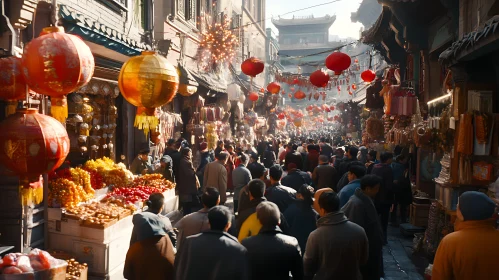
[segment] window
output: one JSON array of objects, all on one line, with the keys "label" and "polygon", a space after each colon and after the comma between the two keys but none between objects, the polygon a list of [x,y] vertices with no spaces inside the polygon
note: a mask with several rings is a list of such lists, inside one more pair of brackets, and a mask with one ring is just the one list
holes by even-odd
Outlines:
[{"label": "window", "polygon": [[185,3],[185,19],[189,21],[196,22],[196,12],[197,0],[186,0]]},{"label": "window", "polygon": [[118,13],[120,13],[123,11],[127,11],[127,0],[97,0],[102,3],[108,7],[112,10]]},{"label": "window", "polygon": [[149,30],[153,27],[152,26],[151,20],[152,18],[150,14],[150,9],[149,0],[139,0],[140,18],[140,27],[145,30]]}]

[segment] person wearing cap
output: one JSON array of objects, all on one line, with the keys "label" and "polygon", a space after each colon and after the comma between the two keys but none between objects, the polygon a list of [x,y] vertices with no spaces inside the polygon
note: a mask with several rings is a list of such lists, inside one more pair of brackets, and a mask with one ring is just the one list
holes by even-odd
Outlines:
[{"label": "person wearing cap", "polygon": [[160,160],[160,165],[155,171],[155,173],[161,174],[165,179],[175,183],[175,180],[172,167],[173,165],[172,160],[170,156],[164,155]]},{"label": "person wearing cap", "polygon": [[198,167],[197,166],[196,174],[201,185],[202,187],[203,185],[203,180],[204,170],[206,166],[208,163],[212,162],[212,158],[208,149],[208,145],[206,142],[202,142],[199,147],[200,155],[200,163]]},{"label": "person wearing cap", "polygon": [[149,156],[150,151],[147,147],[147,149],[144,149],[140,150],[138,155],[133,161],[130,167],[130,171],[135,175],[144,175],[151,172],[152,167],[151,162],[151,160]]},{"label": "person wearing cap", "polygon": [[496,228],[496,219],[491,218],[497,213],[496,205],[493,200],[481,192],[469,191],[464,193],[460,196],[457,208],[457,219],[454,227],[455,231],[445,236],[441,241],[437,250],[433,265],[432,276],[433,280],[445,280],[449,279],[460,280],[476,279],[485,280],[498,279],[497,270],[497,263],[499,259],[499,232]]},{"label": "person wearing cap", "polygon": [[173,166],[172,167],[174,176],[178,175],[177,174],[178,166],[182,157],[182,156],[179,150],[181,142],[178,142],[173,139],[169,139],[167,143],[167,147],[165,151],[164,155],[167,155],[171,157]]},{"label": "person wearing cap", "polygon": [[265,196],[267,200],[274,203],[278,206],[280,211],[283,213],[285,212],[287,208],[295,202],[296,190],[292,188],[285,186],[281,185],[280,181],[283,173],[281,166],[276,164],[269,168],[269,174],[271,185],[270,187],[266,189]]},{"label": "person wearing cap", "polygon": [[312,179],[309,173],[300,170],[295,163],[289,163],[287,167],[288,167],[287,171],[288,171],[287,175],[282,178],[281,183],[283,185],[291,188],[295,190],[296,191],[304,184],[311,185],[312,183]]}]

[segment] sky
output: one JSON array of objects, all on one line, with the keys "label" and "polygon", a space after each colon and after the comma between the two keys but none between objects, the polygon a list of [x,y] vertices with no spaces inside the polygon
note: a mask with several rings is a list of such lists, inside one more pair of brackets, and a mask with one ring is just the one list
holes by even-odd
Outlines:
[{"label": "sky", "polygon": [[[362,26],[360,23],[352,23],[350,19],[351,13],[357,11],[358,8],[362,0],[341,0],[337,2],[289,14],[282,16],[284,18],[292,18],[293,15],[298,16],[307,16],[314,15],[314,17],[319,17],[327,15],[336,15],[336,20],[330,30],[330,35],[337,35],[341,38],[347,38],[349,37],[357,39],[359,38],[359,31]],[[302,0],[266,0],[266,18],[277,17],[278,15],[282,15],[289,12],[333,1],[331,0],[310,0],[306,1]],[[266,27],[272,27],[277,34],[277,30],[269,19],[266,23]]]}]

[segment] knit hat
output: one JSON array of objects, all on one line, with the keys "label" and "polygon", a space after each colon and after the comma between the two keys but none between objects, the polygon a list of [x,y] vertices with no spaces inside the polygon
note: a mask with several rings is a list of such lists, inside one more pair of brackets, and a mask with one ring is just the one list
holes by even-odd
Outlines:
[{"label": "knit hat", "polygon": [[166,225],[160,216],[151,212],[142,212],[133,216],[132,221],[137,234],[137,240],[140,241],[156,236],[164,236],[167,234],[165,229]]},{"label": "knit hat", "polygon": [[469,191],[462,194],[459,199],[459,208],[462,214],[465,221],[472,220],[485,220],[490,218],[493,216],[496,206],[492,199],[483,193],[474,191]]}]

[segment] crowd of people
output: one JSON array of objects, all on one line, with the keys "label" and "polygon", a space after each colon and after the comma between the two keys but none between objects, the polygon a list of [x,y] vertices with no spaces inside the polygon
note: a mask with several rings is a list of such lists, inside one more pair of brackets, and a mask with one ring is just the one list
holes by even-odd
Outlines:
[{"label": "crowd of people", "polygon": [[[396,148],[394,153],[386,152],[378,154],[363,147],[354,146],[334,147],[329,139],[322,137],[318,143],[313,140],[290,141],[262,140],[254,146],[247,143],[227,143],[220,141],[214,151],[208,151],[206,143],[201,143],[194,161],[191,148],[183,145],[181,141],[169,141],[159,171],[172,170],[167,172],[176,183],[183,217],[173,225],[168,218],[160,215],[165,198],[160,194],[152,194],[148,202],[148,211],[133,216],[134,230],[125,265],[125,279],[174,279],[178,280],[211,279],[287,279],[381,279],[384,275],[382,248],[388,243],[387,228],[390,221],[395,225],[407,222],[407,206],[413,201],[408,164],[410,156],[404,149]],[[479,229],[465,234],[458,232],[447,236],[438,250],[434,268],[436,279],[469,279],[456,274],[464,269],[461,264],[474,264],[473,271],[482,269],[483,265],[472,259],[478,257],[477,249],[469,247],[469,252],[457,251],[457,242],[471,236],[476,239],[480,229],[493,229],[491,221],[496,205],[484,195],[467,192],[471,197],[458,207],[459,219],[466,228]],[[487,233],[499,244],[499,234],[495,230]],[[227,196],[233,194],[233,210],[227,207]],[[471,208],[479,200],[488,207]],[[144,165],[146,172],[159,172]],[[139,156],[139,160],[146,161],[146,156]]]}]

